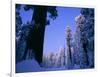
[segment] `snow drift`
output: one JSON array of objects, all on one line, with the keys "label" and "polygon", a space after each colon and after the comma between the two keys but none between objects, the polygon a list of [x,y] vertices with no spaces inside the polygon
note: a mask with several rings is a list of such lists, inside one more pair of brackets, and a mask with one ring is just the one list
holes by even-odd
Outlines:
[{"label": "snow drift", "polygon": [[31,72],[43,71],[42,70],[42,69],[39,65],[34,59],[29,59],[31,60],[25,60],[20,62],[16,64],[16,73]]}]

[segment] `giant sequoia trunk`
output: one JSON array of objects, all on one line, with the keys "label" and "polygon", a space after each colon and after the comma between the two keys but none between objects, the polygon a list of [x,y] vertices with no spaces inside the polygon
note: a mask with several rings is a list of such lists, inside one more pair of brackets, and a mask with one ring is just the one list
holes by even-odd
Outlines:
[{"label": "giant sequoia trunk", "polygon": [[25,52],[23,58],[25,59],[27,55],[27,50],[30,49],[33,51],[35,58],[40,65],[42,61],[43,51],[43,45],[44,39],[45,27],[47,15],[47,7],[43,6],[34,6],[34,11],[32,19],[32,21],[36,22],[33,24],[33,28],[29,31],[28,39],[27,37],[26,44],[27,44]]}]

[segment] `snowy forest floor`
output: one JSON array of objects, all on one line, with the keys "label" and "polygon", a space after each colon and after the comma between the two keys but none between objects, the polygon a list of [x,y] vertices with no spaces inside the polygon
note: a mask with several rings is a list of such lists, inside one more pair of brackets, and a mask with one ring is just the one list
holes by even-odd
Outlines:
[{"label": "snowy forest floor", "polygon": [[[40,66],[37,62],[36,60],[32,59],[28,60],[25,60],[20,62],[16,64],[16,73],[20,73],[29,72],[35,72],[48,71],[52,71],[65,70],[69,70],[66,66],[56,67],[48,68],[44,67],[40,67]],[[79,69],[81,67],[78,65],[74,65],[73,69],[72,67],[71,70],[74,69]]]}]

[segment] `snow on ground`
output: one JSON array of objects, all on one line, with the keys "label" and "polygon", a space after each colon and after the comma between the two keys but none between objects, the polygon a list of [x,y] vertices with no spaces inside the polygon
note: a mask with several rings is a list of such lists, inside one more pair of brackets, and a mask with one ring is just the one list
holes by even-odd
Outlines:
[{"label": "snow on ground", "polygon": [[[20,62],[16,64],[16,73],[20,73],[29,72],[34,72],[47,71],[52,71],[63,70],[67,70],[69,69],[64,66],[59,68],[60,67],[56,68],[58,67],[47,68],[38,66],[40,65],[37,63],[38,62],[33,59],[29,59],[31,60],[25,60]],[[74,65],[73,69],[79,69],[81,67],[78,65]]]},{"label": "snow on ground", "polygon": [[56,71],[63,70],[67,70],[67,68],[63,66],[64,67],[60,67],[56,68],[58,67],[49,68],[45,68],[45,71]]},{"label": "snow on ground", "polygon": [[33,59],[31,60],[25,60],[16,64],[16,73],[31,72],[35,72],[44,70],[39,66],[39,64]]},{"label": "snow on ground", "polygon": [[16,73],[20,73],[29,72],[34,72],[47,71],[52,71],[61,70],[65,70],[66,68],[65,67],[55,68],[57,67],[49,68],[40,67],[38,63],[33,59],[31,60],[25,60],[16,64]]}]

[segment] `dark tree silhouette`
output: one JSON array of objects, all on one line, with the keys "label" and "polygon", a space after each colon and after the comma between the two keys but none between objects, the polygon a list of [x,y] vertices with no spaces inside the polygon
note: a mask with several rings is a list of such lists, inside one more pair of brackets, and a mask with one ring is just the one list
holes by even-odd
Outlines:
[{"label": "dark tree silhouette", "polygon": [[30,29],[29,34],[26,41],[27,46],[26,47],[23,57],[23,59],[25,59],[27,54],[27,50],[30,49],[33,51],[35,58],[40,65],[42,61],[43,51],[43,44],[44,40],[45,28],[48,23],[47,16],[47,12],[51,14],[50,17],[50,18],[55,19],[57,16],[57,12],[56,7],[42,6],[38,6],[26,5],[24,8],[26,11],[30,9],[32,9],[34,12],[32,16],[32,22],[34,22],[34,24],[32,24],[32,29]]}]

